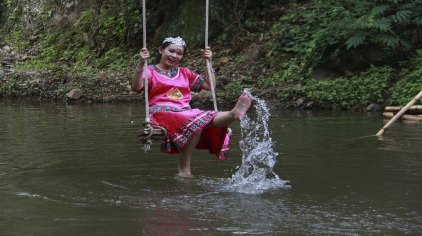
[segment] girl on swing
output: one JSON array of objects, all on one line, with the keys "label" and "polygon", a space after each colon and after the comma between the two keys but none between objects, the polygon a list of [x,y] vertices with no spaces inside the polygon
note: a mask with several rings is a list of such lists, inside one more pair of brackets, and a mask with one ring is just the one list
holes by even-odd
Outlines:
[{"label": "girl on swing", "polygon": [[[232,110],[220,112],[196,109],[192,109],[189,104],[191,100],[192,96],[191,92],[198,92],[203,89],[208,90],[212,89],[209,81],[208,76],[204,77],[196,73],[185,67],[180,67],[179,64],[182,60],[186,49],[186,42],[180,37],[166,37],[159,48],[159,62],[155,65],[148,65],[148,94],[150,120],[153,125],[158,125],[166,129],[168,134],[164,139],[161,145],[161,152],[168,153],[179,153],[180,158],[180,162],[178,166],[178,172],[181,177],[192,177],[191,168],[191,159],[194,148],[199,149],[208,149],[210,153],[214,154],[221,160],[226,159],[229,148],[229,142],[228,125],[234,121],[242,119],[250,106],[251,100],[247,91],[243,91],[236,105]],[[142,48],[140,52],[140,63],[139,68],[135,74],[132,84],[132,89],[137,92],[141,92],[144,88],[145,73],[143,71],[145,60],[151,57],[147,48]],[[205,48],[202,53],[202,57],[207,60],[211,60],[212,56],[212,52],[209,48]]]}]

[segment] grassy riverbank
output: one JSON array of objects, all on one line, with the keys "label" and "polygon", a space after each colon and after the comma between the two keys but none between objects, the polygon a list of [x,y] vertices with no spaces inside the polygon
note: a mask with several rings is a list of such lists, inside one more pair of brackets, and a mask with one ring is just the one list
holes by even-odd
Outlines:
[{"label": "grassy riverbank", "polygon": [[[285,3],[281,1],[246,1],[240,4],[235,1],[222,1],[214,0],[211,6],[210,44],[214,52],[213,65],[217,74],[217,96],[221,104],[234,102],[243,88],[253,88],[253,92],[277,106],[292,108],[319,109],[362,109],[370,104],[391,105],[404,104],[422,89],[422,34],[420,28],[422,21],[421,4],[417,1],[363,1],[349,0],[342,3],[332,0]],[[139,59],[137,55],[142,43],[139,1],[123,0],[112,2],[102,2],[66,3],[62,1],[51,2],[46,0],[31,1],[19,0],[0,4],[0,33],[0,96],[22,98],[87,102],[109,102],[118,101],[137,102],[143,100],[141,96],[130,91],[130,80]],[[155,51],[164,36],[174,34],[182,35],[188,42],[188,51],[183,65],[202,73],[205,66],[199,57],[203,41],[203,15],[190,13],[203,10],[202,3],[180,0],[162,5],[160,1],[149,3],[147,21],[149,51]],[[210,94],[202,93],[195,97],[195,102],[209,104]],[[65,95],[76,89],[82,92],[81,96],[73,99]],[[168,19],[168,10],[177,9],[172,19]]]}]

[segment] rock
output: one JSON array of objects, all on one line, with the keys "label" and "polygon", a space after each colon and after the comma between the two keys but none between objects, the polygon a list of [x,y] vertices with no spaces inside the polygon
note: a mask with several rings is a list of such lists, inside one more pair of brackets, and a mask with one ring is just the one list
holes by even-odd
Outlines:
[{"label": "rock", "polygon": [[16,72],[14,68],[5,68],[6,75],[7,74],[15,73]]},{"label": "rock", "polygon": [[312,109],[313,107],[313,102],[312,101],[307,103],[306,103],[304,107],[306,109]]},{"label": "rock", "polygon": [[26,54],[25,54],[21,56],[20,60],[23,61],[27,60],[32,58],[32,57]]},{"label": "rock", "polygon": [[296,100],[296,107],[302,107],[304,102],[305,102],[305,98],[302,97]]},{"label": "rock", "polygon": [[384,107],[378,104],[370,104],[366,109],[367,112],[382,112],[384,109]]},{"label": "rock", "polygon": [[79,89],[73,89],[68,93],[66,95],[67,98],[76,100],[80,99],[80,98],[83,94],[83,92]]},{"label": "rock", "polygon": [[12,67],[14,64],[14,60],[10,58],[3,58],[0,63],[2,66],[8,67]]},{"label": "rock", "polygon": [[198,93],[193,93],[192,96],[192,107],[196,108],[200,108],[213,109],[212,96],[210,92],[206,91],[202,91]]},{"label": "rock", "polygon": [[223,57],[218,61],[222,64],[225,64],[229,62],[230,60],[230,58],[228,57]]},{"label": "rock", "polygon": [[5,46],[0,50],[7,53],[11,50],[10,46],[6,46],[8,45]]},{"label": "rock", "polygon": [[245,54],[245,59],[251,60],[255,60],[261,57],[263,53],[261,47],[257,45],[252,45],[246,49]]},{"label": "rock", "polygon": [[106,103],[110,103],[114,101],[116,98],[116,97],[112,95],[110,96],[104,96],[102,99],[102,101]]},{"label": "rock", "polygon": [[125,88],[127,84],[128,85],[131,83],[129,81],[118,83],[122,86],[125,86]]}]

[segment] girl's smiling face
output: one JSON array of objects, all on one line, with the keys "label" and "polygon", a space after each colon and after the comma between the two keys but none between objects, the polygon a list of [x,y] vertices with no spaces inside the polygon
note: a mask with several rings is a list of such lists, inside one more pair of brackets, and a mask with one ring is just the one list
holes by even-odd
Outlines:
[{"label": "girl's smiling face", "polygon": [[184,48],[185,47],[174,44],[169,44],[165,49],[160,48],[159,51],[161,55],[161,59],[159,64],[163,67],[165,67],[162,69],[170,69],[179,64],[183,57],[184,53]]}]

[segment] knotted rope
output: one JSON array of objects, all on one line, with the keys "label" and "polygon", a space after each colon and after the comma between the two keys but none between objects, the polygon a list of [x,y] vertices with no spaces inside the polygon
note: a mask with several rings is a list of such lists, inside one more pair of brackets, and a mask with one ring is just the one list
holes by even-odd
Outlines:
[{"label": "knotted rope", "polygon": [[[138,130],[137,133],[138,136],[141,140],[144,145],[151,145],[152,143],[151,139],[161,139],[167,135],[167,131],[163,127],[159,126],[153,126],[149,118],[149,114],[148,83],[148,62],[145,58],[142,71],[144,79],[144,84],[145,106],[145,121],[143,124],[144,127]],[[143,48],[147,48],[146,41],[146,0],[142,0],[142,5],[143,39]]]}]

